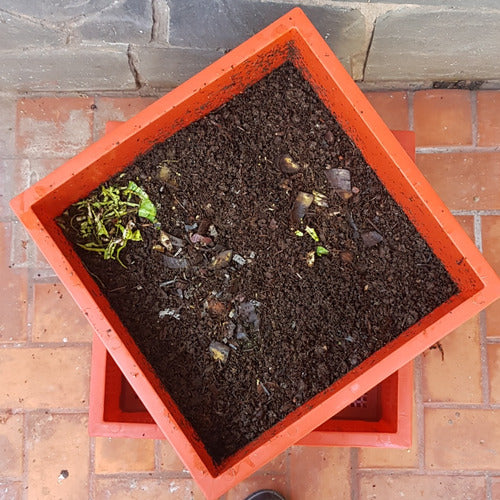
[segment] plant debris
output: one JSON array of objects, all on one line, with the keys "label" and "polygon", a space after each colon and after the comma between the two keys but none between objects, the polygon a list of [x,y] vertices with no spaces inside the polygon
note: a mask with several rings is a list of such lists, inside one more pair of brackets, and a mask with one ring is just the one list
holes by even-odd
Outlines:
[{"label": "plant debris", "polygon": [[209,266],[213,269],[221,269],[227,267],[230,263],[232,259],[233,254],[233,250],[226,250],[217,254],[212,260]]},{"label": "plant debris", "polygon": [[326,170],[326,176],[331,186],[334,190],[337,193],[344,199],[348,199],[352,196],[351,185],[351,174],[349,170],[341,168],[336,168],[334,169]]},{"label": "plant debris", "polygon": [[230,349],[227,345],[217,341],[212,341],[209,346],[209,350],[212,356],[215,361],[219,361],[223,364],[227,362],[230,353]]},{"label": "plant debris", "polygon": [[291,222],[294,227],[299,226],[307,212],[307,209],[310,207],[314,200],[314,195],[304,192],[299,192],[295,200],[294,204],[292,208],[291,217]]},{"label": "plant debris", "polygon": [[[104,260],[115,259],[124,267],[126,267],[120,259],[120,253],[126,246],[129,241],[142,241],[141,231],[136,228],[136,215],[152,222],[156,222],[156,208],[144,190],[133,181],[129,181],[128,186],[101,186],[100,191],[72,205],[67,213],[70,218],[70,227],[77,232],[77,245],[85,250],[102,254]],[[70,230],[60,217],[57,221],[66,233]]]},{"label": "plant debris", "polygon": [[296,173],[300,171],[300,167],[297,163],[293,161],[292,157],[288,155],[285,155],[280,158],[278,164],[280,168],[283,173],[292,174]]}]

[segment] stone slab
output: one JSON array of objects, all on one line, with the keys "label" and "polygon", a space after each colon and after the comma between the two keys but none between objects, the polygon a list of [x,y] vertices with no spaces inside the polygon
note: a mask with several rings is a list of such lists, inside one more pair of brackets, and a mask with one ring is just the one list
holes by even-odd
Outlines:
[{"label": "stone slab", "polygon": [[417,11],[408,7],[397,11],[390,12],[378,18],[364,76],[366,81],[397,81],[473,79],[500,79],[500,38],[499,34],[500,12],[470,12],[457,10],[451,11]]},{"label": "stone slab", "polygon": [[85,41],[103,42],[107,44],[120,42],[127,43],[148,43],[151,39],[153,19],[153,15],[151,2],[142,0],[126,0],[88,18],[72,30],[72,34],[78,39]]},{"label": "stone slab", "polygon": [[0,66],[3,70],[0,74],[0,90],[35,91],[45,90],[68,91],[80,90],[84,91],[101,90],[130,90],[136,88],[136,82],[130,69],[125,45],[121,47],[116,46],[112,48],[104,48],[92,46],[78,47],[69,47],[54,49],[36,49],[19,52],[0,52]]},{"label": "stone slab", "polygon": [[148,87],[169,89],[175,87],[186,80],[223,55],[223,52],[209,49],[171,48],[149,47],[132,47],[132,51],[134,55],[135,65],[138,72],[140,81]]},{"label": "stone slab", "polygon": [[21,19],[4,12],[0,12],[0,46],[1,50],[20,50],[31,47],[49,46],[62,45],[66,37],[64,33],[41,25],[33,21]]},{"label": "stone slab", "polygon": [[[221,0],[207,0],[203,2],[196,0],[170,0],[170,43],[175,46],[198,48],[228,49],[233,48],[297,5],[292,3],[262,3],[249,0],[235,0],[228,2]],[[364,56],[368,44],[365,16],[358,10],[344,7],[307,5],[302,5],[303,10],[339,58],[348,66],[351,59]],[[194,11],[198,12],[196,16],[192,16]]]},{"label": "stone slab", "polygon": [[66,21],[81,16],[88,16],[100,11],[110,4],[110,0],[12,0],[1,0],[1,6],[2,10],[52,22]]},{"label": "stone slab", "polygon": [[496,0],[369,0],[369,2],[374,4],[379,3],[389,4],[410,5],[410,4],[428,6],[426,5],[452,8],[456,9],[461,7],[479,9],[491,8],[500,9],[500,3]]}]

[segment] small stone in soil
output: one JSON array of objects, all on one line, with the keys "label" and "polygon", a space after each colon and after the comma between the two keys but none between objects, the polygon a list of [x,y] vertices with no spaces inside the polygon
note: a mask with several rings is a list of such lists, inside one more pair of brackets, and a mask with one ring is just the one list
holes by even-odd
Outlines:
[{"label": "small stone in soil", "polygon": [[365,246],[369,248],[374,246],[378,244],[383,241],[383,238],[378,232],[374,231],[368,231],[370,232],[363,233],[362,232],[361,237]]},{"label": "small stone in soil", "polygon": [[213,341],[209,346],[209,350],[214,360],[219,361],[226,363],[228,359],[230,353],[230,349],[227,345],[217,341]]},{"label": "small stone in soil", "polygon": [[168,256],[164,257],[166,265],[169,269],[184,269],[188,267],[188,263],[186,259],[182,258],[176,258]]},{"label": "small stone in soil", "polygon": [[243,326],[240,324],[238,324],[236,328],[236,336],[237,340],[249,340],[245,330]]},{"label": "small stone in soil", "polygon": [[306,214],[308,209],[314,200],[314,196],[312,194],[303,192],[299,192],[294,202],[292,209],[291,216],[291,221],[294,226],[298,226]]},{"label": "small stone in soil", "polygon": [[240,255],[238,254],[234,254],[232,258],[233,262],[234,261],[241,266],[245,265],[246,263],[246,259]]},{"label": "small stone in soil", "polygon": [[177,320],[180,320],[180,315],[176,310],[168,308],[165,309],[160,311],[159,314],[159,318],[161,319],[168,316],[172,317]]},{"label": "small stone in soil", "polygon": [[345,252],[341,252],[340,256],[342,261],[347,263],[351,263],[352,262],[354,257],[352,253],[347,251],[343,251]]},{"label": "small stone in soil", "polygon": [[214,242],[212,240],[210,237],[204,236],[198,233],[193,233],[195,234],[190,235],[190,240],[193,244],[200,243],[205,246],[210,245]]},{"label": "small stone in soil", "polygon": [[243,322],[247,324],[253,326],[254,330],[258,330],[260,326],[260,319],[257,313],[254,302],[242,302],[239,306],[238,310],[239,316]]}]

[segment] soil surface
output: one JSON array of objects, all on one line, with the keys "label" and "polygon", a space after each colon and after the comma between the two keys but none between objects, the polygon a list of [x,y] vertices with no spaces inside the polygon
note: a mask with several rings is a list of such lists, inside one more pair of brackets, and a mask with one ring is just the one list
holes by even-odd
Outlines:
[{"label": "soil surface", "polygon": [[[103,260],[99,255],[74,247],[166,388],[195,429],[216,463],[236,452],[393,339],[458,291],[442,265],[379,181],[360,153],[294,66],[286,64],[224,106],[159,144],[107,184],[123,186],[131,179],[144,189],[157,207],[162,230],[184,241],[159,252],[160,231],[144,218],[136,221],[144,242],[130,241],[120,256],[127,268],[123,268],[116,260]],[[351,189],[334,189],[326,176],[329,169],[349,169]],[[310,195],[315,191],[324,195],[308,207],[295,205],[299,191]],[[311,259],[318,246],[330,253]],[[306,226],[314,229],[319,242],[306,232]]]}]

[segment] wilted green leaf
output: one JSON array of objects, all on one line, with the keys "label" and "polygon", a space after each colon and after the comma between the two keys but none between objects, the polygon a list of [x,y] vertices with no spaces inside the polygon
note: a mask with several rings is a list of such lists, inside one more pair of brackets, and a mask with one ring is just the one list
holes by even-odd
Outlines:
[{"label": "wilted green leaf", "polygon": [[157,213],[156,208],[149,198],[147,199],[141,199],[141,202],[139,206],[138,215],[147,219],[151,221],[151,222],[155,222],[156,220],[156,215]]},{"label": "wilted green leaf", "polygon": [[317,246],[316,249],[316,253],[318,256],[322,256],[327,255],[330,253],[325,247],[321,246]]},{"label": "wilted green leaf", "polygon": [[319,238],[316,232],[313,227],[306,226],[305,230],[311,237],[315,242],[319,242]]}]

